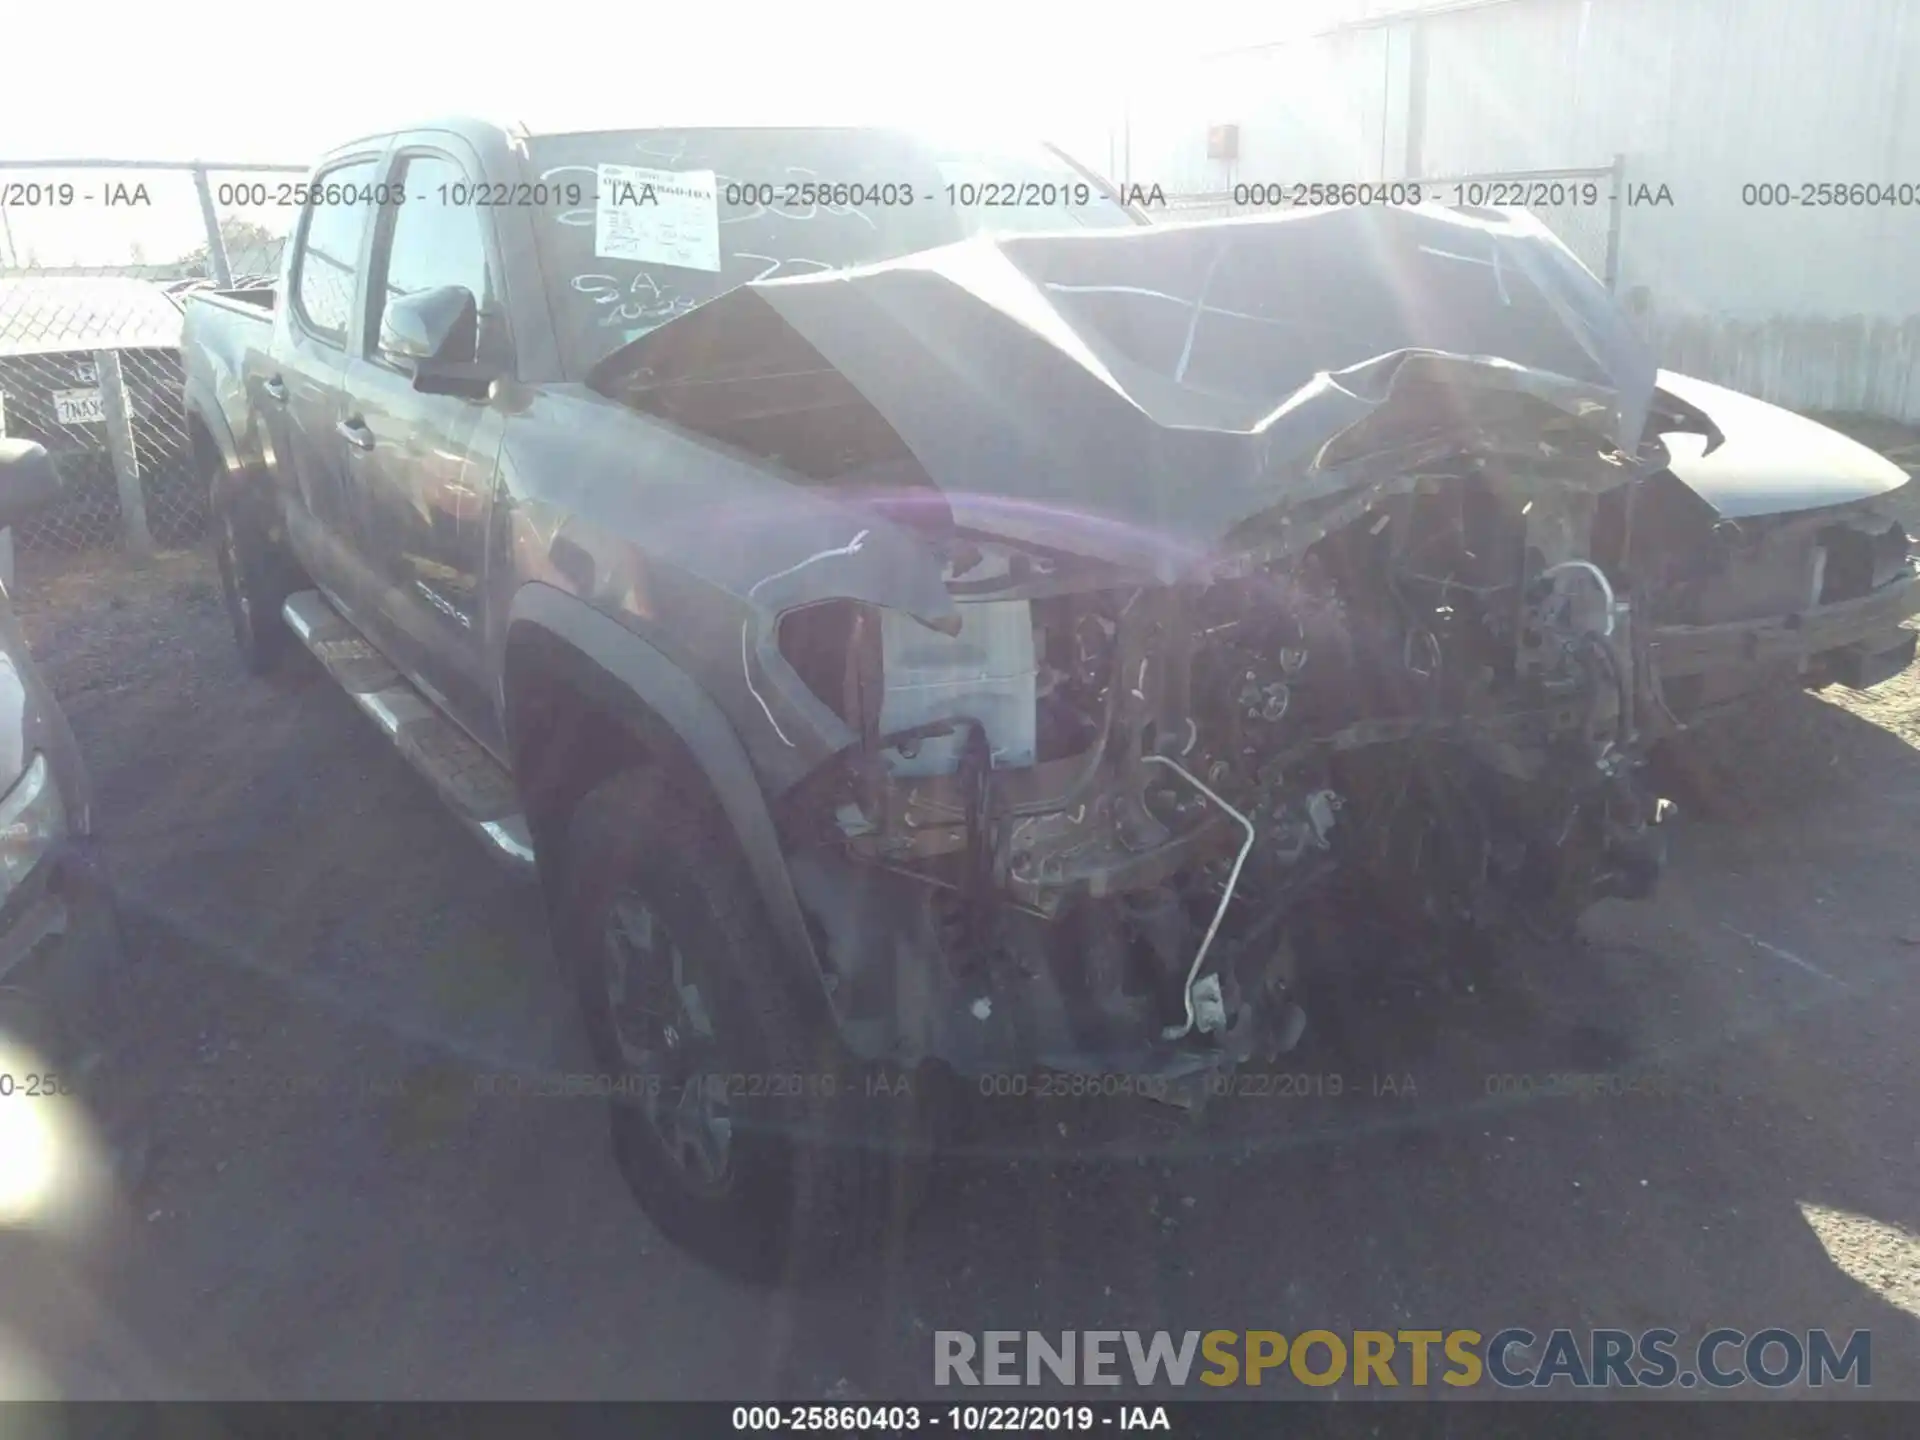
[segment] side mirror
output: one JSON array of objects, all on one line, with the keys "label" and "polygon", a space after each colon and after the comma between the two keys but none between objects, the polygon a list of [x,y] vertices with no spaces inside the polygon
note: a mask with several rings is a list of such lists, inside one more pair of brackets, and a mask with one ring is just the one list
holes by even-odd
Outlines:
[{"label": "side mirror", "polygon": [[381,325],[379,346],[382,354],[413,373],[415,388],[424,392],[484,395],[495,373],[478,364],[478,304],[470,289],[450,284],[398,298],[388,303]]},{"label": "side mirror", "polygon": [[29,518],[59,497],[63,487],[63,478],[44,446],[32,441],[0,438],[0,527],[9,527]]}]

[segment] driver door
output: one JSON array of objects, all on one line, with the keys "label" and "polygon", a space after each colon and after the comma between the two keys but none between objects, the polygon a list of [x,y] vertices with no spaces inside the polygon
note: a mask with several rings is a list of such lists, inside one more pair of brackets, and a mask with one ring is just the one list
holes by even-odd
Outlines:
[{"label": "driver door", "polygon": [[505,333],[498,258],[485,210],[449,202],[449,196],[472,193],[475,170],[455,154],[436,148],[410,147],[400,150],[388,190],[406,199],[382,208],[370,261],[368,334],[346,367],[343,425],[359,546],[381,591],[372,636],[397,667],[467,731],[491,747],[497,722],[486,677],[482,582],[504,416],[487,399],[421,392],[414,387],[410,365],[382,353],[381,336],[387,308],[401,297],[452,284],[472,292],[480,312],[478,355],[511,373],[510,341]]}]

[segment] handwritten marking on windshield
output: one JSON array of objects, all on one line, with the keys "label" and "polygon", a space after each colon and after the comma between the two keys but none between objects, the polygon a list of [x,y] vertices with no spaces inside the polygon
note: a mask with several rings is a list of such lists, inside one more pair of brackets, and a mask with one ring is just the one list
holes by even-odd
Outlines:
[{"label": "handwritten marking on windshield", "polygon": [[[590,207],[563,211],[555,217],[556,223],[571,226],[593,226],[595,211]],[[551,168],[541,173],[540,178],[541,182],[550,182],[553,177],[571,172],[581,172],[592,178],[596,190],[598,182],[598,167],[590,165],[563,165]]]},{"label": "handwritten marking on windshield", "polygon": [[[803,223],[825,216],[859,218],[870,230],[879,228],[873,218],[864,209],[849,202],[843,203],[813,199],[804,204],[790,204],[779,197],[793,190],[792,186],[784,183],[763,188],[743,181],[738,177],[716,172],[716,177],[722,194],[731,193],[756,196],[752,206],[721,220],[721,225],[746,223],[768,217]],[[813,184],[799,193],[817,196],[820,178],[817,172],[807,167],[790,165],[784,167],[784,174]]]},{"label": "handwritten marking on windshield", "polygon": [[571,289],[590,297],[596,306],[604,308],[599,324],[604,328],[616,328],[626,324],[647,321],[663,323],[696,308],[700,301],[661,286],[657,278],[642,270],[626,285],[613,275],[598,273],[578,275],[571,282]]},{"label": "handwritten marking on windshield", "polygon": [[788,276],[778,276],[783,269],[802,266],[813,267],[814,273],[832,270],[838,268],[828,262],[799,257],[791,257],[783,260],[771,256],[745,251],[736,251],[729,256],[728,260],[744,260],[762,262],[767,266],[744,283],[753,284],[773,278],[789,278],[799,271],[788,269]]}]

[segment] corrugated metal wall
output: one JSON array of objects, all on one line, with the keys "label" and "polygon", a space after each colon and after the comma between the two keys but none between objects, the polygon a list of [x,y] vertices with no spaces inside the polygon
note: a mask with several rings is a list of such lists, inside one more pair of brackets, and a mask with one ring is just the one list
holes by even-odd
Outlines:
[{"label": "corrugated metal wall", "polygon": [[[1403,142],[1407,88],[1406,33],[1382,27],[1339,32],[1290,45],[1216,57],[1170,74],[1151,91],[1136,94],[1130,101],[1131,133],[1124,176],[1144,185],[1159,184],[1168,192],[1197,193],[1227,189],[1236,179],[1302,181],[1380,179],[1383,156]],[[1241,125],[1241,160],[1237,166],[1206,159],[1207,126],[1226,120]]]},{"label": "corrugated metal wall", "polygon": [[[1173,127],[1137,107],[1132,128],[1132,177],[1212,189],[1236,179],[1365,179],[1605,164],[1624,153],[1630,198],[1666,187],[1671,204],[1629,203],[1622,220],[1620,289],[1669,365],[1794,406],[1862,410],[1920,422],[1920,204],[1845,207],[1755,206],[1743,203],[1743,185],[1860,182],[1920,187],[1920,0],[1511,0],[1505,3],[1389,21],[1213,62],[1168,88],[1155,110],[1183,115]],[[1235,171],[1204,160],[1204,126],[1226,120],[1243,125],[1242,158]]]}]

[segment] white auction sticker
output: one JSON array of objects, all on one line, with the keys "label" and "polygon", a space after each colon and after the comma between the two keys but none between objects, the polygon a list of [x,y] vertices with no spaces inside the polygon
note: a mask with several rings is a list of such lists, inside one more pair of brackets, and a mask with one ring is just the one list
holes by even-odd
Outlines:
[{"label": "white auction sticker", "polygon": [[599,165],[595,215],[595,255],[601,257],[716,272],[721,269],[716,175],[713,170],[669,171],[604,163]]}]

